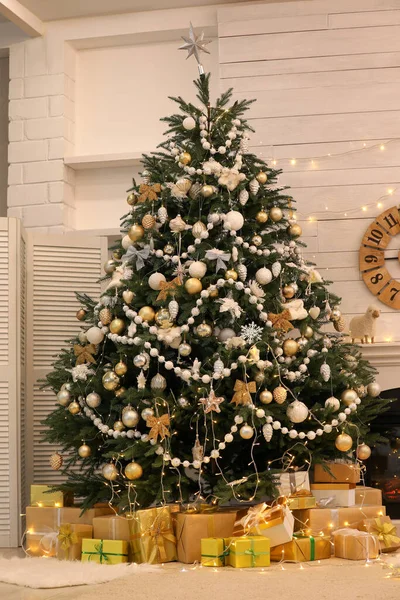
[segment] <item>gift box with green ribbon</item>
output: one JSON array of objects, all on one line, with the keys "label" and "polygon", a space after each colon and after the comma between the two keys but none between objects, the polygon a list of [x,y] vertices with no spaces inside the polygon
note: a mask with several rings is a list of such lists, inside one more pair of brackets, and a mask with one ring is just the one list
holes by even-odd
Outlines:
[{"label": "gift box with green ribbon", "polygon": [[230,538],[218,538],[203,538],[201,541],[201,565],[208,567],[220,567],[226,565],[230,550],[229,548]]},{"label": "gift box with green ribbon", "polygon": [[269,539],[263,536],[244,536],[242,537],[234,537],[229,539],[229,551],[228,564],[233,567],[240,568],[246,568],[265,567],[270,566],[270,543]]},{"label": "gift box with green ribbon", "polygon": [[301,533],[294,533],[292,541],[272,548],[271,553],[271,560],[280,562],[282,560],[298,562],[306,562],[330,558],[332,549],[330,540],[330,536],[321,535],[317,536],[308,535]]},{"label": "gift box with green ribbon", "polygon": [[128,542],[120,540],[85,539],[82,539],[82,562],[93,562],[101,564],[118,564],[128,562]]}]

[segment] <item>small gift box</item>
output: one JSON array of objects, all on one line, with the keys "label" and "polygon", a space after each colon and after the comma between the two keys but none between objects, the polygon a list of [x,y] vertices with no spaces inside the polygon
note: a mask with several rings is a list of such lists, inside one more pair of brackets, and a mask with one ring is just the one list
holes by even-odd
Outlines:
[{"label": "small gift box", "polygon": [[171,515],[169,506],[139,510],[135,512],[132,519],[128,519],[130,532],[132,559],[135,562],[142,563],[144,562],[152,564],[170,562],[176,560],[176,538],[173,532]]},{"label": "small gift box", "polygon": [[355,505],[382,505],[382,491],[379,489],[370,487],[358,486],[355,489]]},{"label": "small gift box", "polygon": [[341,462],[327,462],[323,464],[316,464],[314,468],[314,482],[327,483],[358,483],[360,480],[360,468],[358,464]]},{"label": "small gift box", "polygon": [[201,539],[213,537],[224,538],[229,538],[233,535],[233,531],[236,518],[236,511],[216,511],[214,512],[186,512],[178,513],[176,524],[177,550],[178,561],[186,563],[191,563],[201,560]]},{"label": "small gift box", "polygon": [[334,553],[336,557],[352,560],[367,560],[377,558],[379,551],[379,544],[376,537],[366,532],[355,529],[348,528],[346,529],[340,529],[334,532]]},{"label": "small gift box", "polygon": [[311,485],[311,491],[318,502],[323,502],[324,506],[329,499],[329,507],[335,507],[339,506],[346,507],[355,506],[355,484],[345,483],[316,483]]},{"label": "small gift box", "polygon": [[80,560],[82,551],[82,540],[88,538],[93,538],[93,527],[90,525],[64,524],[60,526],[57,536],[57,541],[56,545],[57,549],[56,556],[59,560]]},{"label": "small gift box", "polygon": [[82,541],[82,554],[81,558],[82,562],[93,562],[101,564],[118,564],[128,562],[128,542],[121,540],[84,539]]},{"label": "small gift box", "polygon": [[278,545],[286,543],[292,539],[294,524],[294,518],[292,512],[287,506],[279,505],[270,507],[264,503],[256,506],[249,509],[246,516],[240,521],[243,526],[245,532],[255,536],[260,535],[269,538],[271,548]]},{"label": "small gift box", "polygon": [[45,485],[38,485],[34,484],[30,486],[30,502],[31,506],[42,507],[61,507],[72,506],[73,502],[73,493],[65,493],[61,491],[53,491],[51,486]]},{"label": "small gift box", "polygon": [[261,536],[244,536],[230,538],[228,562],[230,566],[237,568],[246,568],[265,567],[270,566],[270,541],[268,538]]},{"label": "small gift box", "polygon": [[302,510],[294,510],[293,513],[295,520],[295,531],[304,531],[308,534],[316,535],[330,535],[334,530],[345,527],[352,526],[356,528],[359,522],[364,518],[375,518],[384,515],[386,510],[384,506],[355,506],[346,508],[317,508]]},{"label": "small gift box", "polygon": [[201,564],[206,567],[219,567],[227,565],[227,558],[229,555],[229,548],[230,538],[205,538],[201,540]]},{"label": "small gift box", "polygon": [[314,536],[298,533],[296,533],[290,542],[272,548],[271,553],[271,561],[277,561],[286,560],[298,562],[312,561],[326,559],[331,557],[331,547],[330,536]]},{"label": "small gift box", "polygon": [[286,504],[291,510],[295,510],[313,508],[316,506],[316,499],[309,490],[303,489],[305,490],[300,490],[287,498],[286,499]]},{"label": "small gift box", "polygon": [[278,489],[281,496],[289,496],[300,490],[310,490],[309,473],[306,471],[296,470],[298,471],[286,471],[278,475],[276,483]]},{"label": "small gift box", "polygon": [[358,530],[365,531],[377,537],[379,544],[380,552],[394,552],[400,548],[400,537],[397,536],[397,530],[395,526],[391,521],[390,517],[386,516],[381,516],[383,517],[362,520],[358,525]]},{"label": "small gift box", "polygon": [[106,515],[108,516],[96,517],[93,520],[93,537],[100,539],[117,540],[130,541],[130,536],[129,521],[125,516],[113,515]]}]

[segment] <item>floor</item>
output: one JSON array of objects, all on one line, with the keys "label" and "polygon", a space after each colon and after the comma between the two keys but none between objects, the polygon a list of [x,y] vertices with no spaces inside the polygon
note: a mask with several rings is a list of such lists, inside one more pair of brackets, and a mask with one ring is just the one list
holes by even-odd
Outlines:
[{"label": "floor", "polygon": [[[365,563],[331,559],[318,563],[308,563],[300,565],[287,564],[283,567],[275,565],[262,571],[238,570],[227,568],[214,570],[173,563],[161,567],[159,572],[136,575],[97,585],[47,590],[34,590],[0,583],[0,600],[107,600],[111,598],[118,600],[203,600],[212,594],[214,600],[263,600],[267,599],[292,600],[336,600],[341,597],[351,600],[400,600],[400,579],[387,579],[387,570],[377,562],[366,567]],[[21,551],[0,551],[0,556],[10,556],[21,555]]]}]

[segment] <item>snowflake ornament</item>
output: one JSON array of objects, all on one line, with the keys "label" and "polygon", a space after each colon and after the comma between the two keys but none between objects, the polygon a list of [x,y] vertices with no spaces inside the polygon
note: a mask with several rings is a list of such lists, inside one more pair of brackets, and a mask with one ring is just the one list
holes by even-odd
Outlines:
[{"label": "snowflake ornament", "polygon": [[221,313],[225,312],[229,312],[233,318],[239,318],[242,312],[242,310],[238,303],[232,298],[228,297],[216,301],[221,305],[219,312]]},{"label": "snowflake ornament", "polygon": [[263,329],[262,327],[257,325],[255,322],[251,322],[250,324],[242,326],[240,334],[247,344],[253,344],[261,340]]},{"label": "snowflake ornament", "polygon": [[76,366],[71,369],[68,369],[69,372],[71,372],[73,379],[74,382],[83,381],[87,381],[88,376],[94,375],[94,371],[85,364],[81,364]]}]

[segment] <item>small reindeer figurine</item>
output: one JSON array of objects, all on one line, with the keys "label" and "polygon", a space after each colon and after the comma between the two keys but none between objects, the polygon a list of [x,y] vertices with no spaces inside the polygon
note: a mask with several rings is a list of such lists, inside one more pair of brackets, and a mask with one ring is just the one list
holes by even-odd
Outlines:
[{"label": "small reindeer figurine", "polygon": [[374,341],[376,330],[376,320],[380,315],[380,310],[376,306],[372,305],[367,308],[366,314],[362,316],[352,317],[349,327],[353,344],[358,337],[362,343],[374,343]]}]

